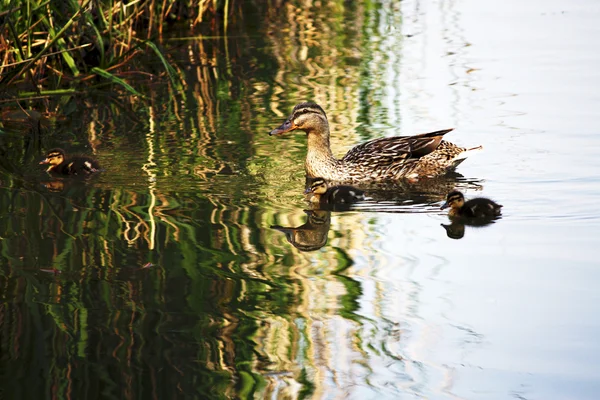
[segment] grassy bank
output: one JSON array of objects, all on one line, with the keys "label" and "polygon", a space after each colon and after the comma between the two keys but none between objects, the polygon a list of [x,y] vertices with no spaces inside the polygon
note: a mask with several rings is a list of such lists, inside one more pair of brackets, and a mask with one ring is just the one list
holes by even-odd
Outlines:
[{"label": "grassy bank", "polygon": [[[161,50],[160,44],[165,30],[171,25],[180,24],[188,28],[222,34],[227,31],[229,16],[234,0],[186,1],[164,0],[132,1],[98,0],[69,0],[62,2],[43,0],[18,1],[14,0],[0,4],[0,86],[4,88],[0,100],[4,103],[14,100],[34,99],[45,96],[74,94],[83,89],[111,87],[125,93],[141,96],[135,86],[136,77],[147,79],[149,76],[177,81],[177,74]],[[155,57],[156,62],[148,64],[147,57],[140,59],[141,54]],[[160,69],[152,69],[152,65],[161,65]]]}]

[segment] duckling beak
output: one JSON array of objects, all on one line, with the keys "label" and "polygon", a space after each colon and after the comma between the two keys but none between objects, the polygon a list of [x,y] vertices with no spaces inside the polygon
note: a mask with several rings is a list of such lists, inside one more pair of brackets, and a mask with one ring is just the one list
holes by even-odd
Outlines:
[{"label": "duckling beak", "polygon": [[312,193],[312,189],[309,187],[305,189],[304,194],[307,194]]},{"label": "duckling beak", "polygon": [[439,208],[442,210],[448,208],[450,206],[448,202],[447,201]]},{"label": "duckling beak", "polygon": [[284,133],[289,132],[297,128],[296,127],[290,120],[286,120],[282,125],[277,128],[273,129],[269,134],[271,136],[278,136]]},{"label": "duckling beak", "polygon": [[47,158],[39,162],[39,165],[48,164],[49,164],[49,159]]}]

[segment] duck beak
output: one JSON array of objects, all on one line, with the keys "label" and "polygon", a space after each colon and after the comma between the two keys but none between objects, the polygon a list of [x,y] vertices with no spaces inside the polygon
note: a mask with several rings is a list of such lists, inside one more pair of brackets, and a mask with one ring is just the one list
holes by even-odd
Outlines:
[{"label": "duck beak", "polygon": [[271,136],[278,136],[284,134],[284,133],[292,131],[296,129],[296,126],[290,120],[286,120],[282,125],[277,128],[273,129],[269,134]]},{"label": "duck beak", "polygon": [[49,164],[49,159],[47,158],[39,162],[39,165],[48,164]]},{"label": "duck beak", "polygon": [[445,209],[449,207],[449,203],[446,201],[440,208],[441,210]]},{"label": "duck beak", "polygon": [[305,189],[304,194],[308,194],[312,192],[311,188],[309,187]]}]

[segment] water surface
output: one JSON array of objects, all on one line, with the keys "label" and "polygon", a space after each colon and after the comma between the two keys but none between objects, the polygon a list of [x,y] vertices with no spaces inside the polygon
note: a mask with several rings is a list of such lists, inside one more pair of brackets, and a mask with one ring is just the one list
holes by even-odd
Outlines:
[{"label": "water surface", "polygon": [[[98,97],[71,104],[61,116],[50,115],[38,143],[27,128],[8,128],[0,138],[4,156],[1,167],[0,355],[2,387],[7,398],[343,398],[596,399],[600,392],[599,301],[600,271],[597,265],[600,225],[599,161],[600,57],[597,50],[599,8],[592,0],[488,3],[467,0],[343,3],[324,6],[289,3],[267,17],[251,15],[245,31],[227,38],[172,38],[169,56],[185,71],[183,91],[175,93],[165,85],[148,83],[151,102],[124,110]],[[483,145],[485,151],[461,164],[456,175],[403,188],[344,212],[310,210],[302,195],[306,138],[301,132],[274,139],[266,134],[286,118],[295,103],[313,99],[325,108],[332,126],[332,148],[337,156],[364,139],[455,127],[448,139],[465,146]],[[438,209],[447,191],[458,186],[469,196],[488,195],[504,205],[504,218],[484,227],[456,226]],[[51,179],[36,164],[42,150],[58,146],[96,156],[106,170],[90,181]]]}]

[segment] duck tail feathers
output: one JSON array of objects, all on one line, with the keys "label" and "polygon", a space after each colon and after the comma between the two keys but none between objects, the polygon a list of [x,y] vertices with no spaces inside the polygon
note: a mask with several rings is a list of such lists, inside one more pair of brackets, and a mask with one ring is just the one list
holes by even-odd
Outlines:
[{"label": "duck tail feathers", "polygon": [[466,149],[455,156],[453,160],[456,161],[461,160],[459,161],[464,161],[465,159],[469,157],[473,154],[480,152],[483,148],[483,146],[479,146],[467,149]]},{"label": "duck tail feathers", "polygon": [[452,159],[450,169],[454,169],[455,168],[460,164],[467,158],[473,154],[474,154],[482,150],[484,148],[481,146],[471,148],[467,149],[459,153]]}]

